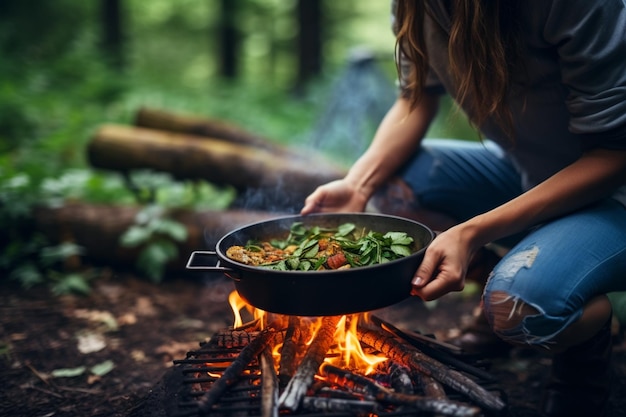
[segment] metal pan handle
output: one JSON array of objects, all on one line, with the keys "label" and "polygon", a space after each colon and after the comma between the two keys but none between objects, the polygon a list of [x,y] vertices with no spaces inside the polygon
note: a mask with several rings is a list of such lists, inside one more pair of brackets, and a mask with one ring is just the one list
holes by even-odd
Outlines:
[{"label": "metal pan handle", "polygon": [[186,269],[191,270],[214,271],[224,273],[228,277],[238,282],[239,278],[235,276],[237,273],[236,271],[230,268],[220,266],[220,261],[218,260],[215,266],[198,265],[194,262],[197,255],[210,256],[216,256],[216,251],[193,251],[190,256],[185,267]]}]

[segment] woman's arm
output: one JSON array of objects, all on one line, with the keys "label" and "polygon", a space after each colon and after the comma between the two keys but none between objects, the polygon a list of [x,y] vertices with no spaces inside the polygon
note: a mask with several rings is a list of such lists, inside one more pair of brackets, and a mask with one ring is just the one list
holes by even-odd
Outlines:
[{"label": "woman's arm", "polygon": [[608,196],[618,187],[626,184],[626,151],[621,151],[597,148],[584,154],[581,158],[530,190],[516,198],[492,210],[477,216],[442,233],[429,247],[424,260],[415,275],[413,294],[428,300],[437,298],[450,291],[462,290],[468,261],[476,250],[487,243],[522,231],[555,217],[569,213]]},{"label": "woman's arm", "polygon": [[344,179],[320,186],[305,200],[305,204],[301,211],[302,214],[327,211],[363,211],[367,202],[377,189],[388,179],[414,154],[437,112],[439,99],[436,95],[424,94],[422,99],[416,108],[411,111],[408,100],[400,97],[390,109],[380,124],[368,149],[352,166]]}]

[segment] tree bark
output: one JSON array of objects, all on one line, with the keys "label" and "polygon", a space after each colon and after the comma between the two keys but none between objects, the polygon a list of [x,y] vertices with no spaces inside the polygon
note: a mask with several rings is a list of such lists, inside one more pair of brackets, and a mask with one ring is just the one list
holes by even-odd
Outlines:
[{"label": "tree bark", "polygon": [[149,169],[166,172],[179,179],[202,179],[218,185],[230,185],[240,192],[245,192],[244,198],[238,202],[237,207],[258,210],[291,212],[300,208],[304,200],[317,186],[344,176],[345,170],[318,159],[309,159],[305,157],[285,157],[265,150],[204,137],[117,125],[104,125],[96,133],[87,148],[88,158],[93,167],[127,172],[139,169]]}]

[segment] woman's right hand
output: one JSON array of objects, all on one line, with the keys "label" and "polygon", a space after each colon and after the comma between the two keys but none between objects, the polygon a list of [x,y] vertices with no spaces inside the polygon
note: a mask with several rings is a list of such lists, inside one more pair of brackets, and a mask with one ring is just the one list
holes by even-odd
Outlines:
[{"label": "woman's right hand", "polygon": [[358,191],[356,186],[344,179],[340,179],[320,186],[305,199],[305,203],[301,211],[302,215],[321,212],[362,212],[365,208],[367,201],[369,197]]}]

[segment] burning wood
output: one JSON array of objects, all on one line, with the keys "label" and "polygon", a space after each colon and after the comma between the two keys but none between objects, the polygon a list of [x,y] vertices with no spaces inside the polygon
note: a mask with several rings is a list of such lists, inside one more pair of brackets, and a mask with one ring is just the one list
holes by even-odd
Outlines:
[{"label": "burning wood", "polygon": [[381,410],[381,406],[377,401],[360,399],[356,400],[340,398],[318,397],[308,396],[303,399],[302,408],[306,410],[317,412],[348,412],[359,415],[364,414],[378,414]]},{"label": "burning wood", "polygon": [[345,385],[355,390],[363,392],[367,398],[371,398],[383,403],[398,405],[409,405],[421,411],[437,413],[441,415],[460,417],[475,417],[480,415],[481,411],[478,407],[443,399],[434,399],[412,394],[407,394],[395,392],[363,376],[326,364],[321,369],[322,375],[327,376],[333,382],[340,385]]},{"label": "burning wood", "polygon": [[433,378],[470,398],[480,405],[491,410],[500,411],[504,409],[506,405],[499,397],[488,391],[466,376],[425,355],[415,347],[398,339],[394,335],[380,331],[359,327],[359,340],[364,343],[376,349],[390,358],[408,366],[415,370]]},{"label": "burning wood", "polygon": [[327,352],[334,341],[334,335],[336,327],[340,319],[340,316],[329,316],[322,319],[322,324],[309,348],[306,353],[294,376],[289,382],[279,399],[279,403],[281,407],[294,411],[299,407],[302,399],[313,382],[314,377],[325,358]]},{"label": "burning wood", "polygon": [[[209,342],[222,352],[226,346],[232,346],[239,356],[222,359],[207,351],[202,358],[197,352],[187,362],[192,365],[188,371],[197,375],[198,387],[207,391],[196,392],[194,402],[185,403],[186,407],[193,406],[198,415],[217,413],[224,417],[234,417],[244,410],[258,410],[262,417],[274,417],[308,412],[389,415],[393,413],[426,414],[434,416],[475,417],[487,412],[497,414],[506,407],[503,401],[464,374],[430,357],[402,338],[383,329],[366,327],[372,324],[359,315],[318,317],[314,318],[277,315],[250,308],[234,292],[229,299],[235,311],[247,309],[255,319],[243,325],[241,315],[236,313],[235,326],[230,329],[232,337],[219,333]],[[451,388],[469,401],[464,402],[460,397],[449,398],[443,385]],[[227,363],[219,369],[213,364]],[[246,401],[238,405],[229,405],[237,401]]]},{"label": "burning wood", "polygon": [[278,378],[281,385],[286,385],[296,372],[296,357],[298,348],[297,343],[299,339],[301,320],[296,316],[291,316],[288,322],[288,326],[285,335],[281,352],[279,372]]},{"label": "burning wood", "polygon": [[261,417],[278,417],[278,394],[279,392],[278,381],[275,370],[271,349],[267,345],[260,356],[261,366],[262,385],[261,392],[262,396],[261,405]]},{"label": "burning wood", "polygon": [[223,373],[220,378],[216,380],[208,391],[204,395],[199,402],[198,406],[200,414],[208,414],[213,406],[220,398],[223,393],[231,386],[235,384],[240,377],[245,367],[265,349],[276,334],[276,329],[269,327],[264,330],[249,344],[243,349],[239,355]]}]

